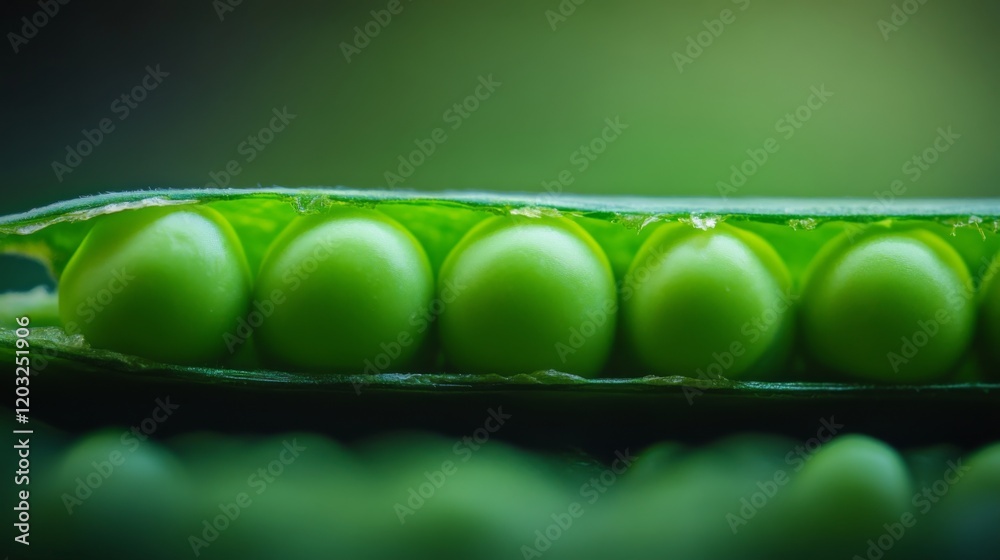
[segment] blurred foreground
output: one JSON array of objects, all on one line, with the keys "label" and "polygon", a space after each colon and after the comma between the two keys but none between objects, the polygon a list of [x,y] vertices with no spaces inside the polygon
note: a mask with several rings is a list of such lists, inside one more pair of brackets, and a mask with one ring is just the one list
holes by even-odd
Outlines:
[{"label": "blurred foreground", "polygon": [[203,433],[181,435],[159,442],[145,436],[143,427],[107,429],[78,438],[37,426],[31,440],[30,548],[13,543],[14,558],[461,558],[465,559],[794,557],[867,558],[998,558],[997,521],[1000,517],[1000,443],[965,453],[948,445],[900,452],[880,441],[857,435],[839,436],[835,420],[822,421],[815,437],[803,441],[757,434],[737,435],[695,448],[664,441],[645,449],[620,449],[605,463],[575,452],[550,453],[528,452],[493,439],[488,428],[454,440],[421,433],[399,433],[346,447],[323,436],[296,432],[265,438]]}]

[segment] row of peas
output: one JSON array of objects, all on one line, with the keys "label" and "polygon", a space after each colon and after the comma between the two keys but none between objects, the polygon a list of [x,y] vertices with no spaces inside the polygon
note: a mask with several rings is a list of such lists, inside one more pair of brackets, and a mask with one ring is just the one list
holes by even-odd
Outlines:
[{"label": "row of peas", "polygon": [[516,374],[552,369],[588,377],[611,375],[669,375],[770,379],[803,362],[819,372],[881,382],[930,382],[945,379],[970,355],[976,340],[982,340],[984,369],[995,368],[1000,333],[1000,274],[974,282],[966,263],[949,243],[919,223],[834,237],[821,248],[800,278],[795,278],[771,243],[750,229],[722,222],[701,228],[678,222],[657,224],[636,253],[624,278],[616,278],[605,250],[585,228],[569,217],[496,215],[480,221],[452,248],[438,268],[432,265],[421,242],[402,224],[377,209],[343,206],[294,219],[270,242],[258,271],[251,271],[240,239],[224,216],[206,205],[126,211],[100,218],[72,257],[58,283],[62,322],[79,321],[79,310],[126,270],[129,281],[79,327],[90,345],[175,364],[228,364],[236,354],[263,368],[337,373],[394,372],[432,369],[468,373]]}]

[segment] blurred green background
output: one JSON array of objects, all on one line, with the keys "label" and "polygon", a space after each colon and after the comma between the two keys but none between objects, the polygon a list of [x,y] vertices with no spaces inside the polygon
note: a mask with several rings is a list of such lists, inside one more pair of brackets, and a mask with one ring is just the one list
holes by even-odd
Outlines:
[{"label": "blurred green background", "polygon": [[[113,190],[176,186],[334,185],[431,189],[482,189],[542,192],[547,181],[552,192],[705,196],[849,196],[870,198],[900,180],[905,188],[894,197],[997,195],[999,111],[997,107],[1000,3],[932,0],[820,1],[750,0],[483,2],[264,2],[257,0],[208,0],[186,3],[65,4],[27,39],[23,23],[41,10],[37,2],[6,3],[4,95],[4,215],[74,196]],[[124,115],[122,96],[141,85],[149,65],[168,74]],[[113,126],[73,168],[69,155],[106,117]],[[279,132],[259,134],[284,107],[294,117]],[[417,149],[417,139],[435,151],[411,157],[412,173],[400,174],[400,159]],[[941,127],[955,134],[946,151],[933,148]],[[734,192],[732,165],[753,171]],[[624,124],[617,133],[605,130],[607,118]],[[477,91],[481,77],[500,83]],[[239,172],[220,175],[233,160]],[[773,152],[760,164],[768,139]],[[72,170],[58,174],[54,161]],[[258,135],[258,149],[245,141]],[[833,95],[814,97],[822,87]],[[798,114],[794,128],[785,116]]]},{"label": "blurred green background", "polygon": [[[67,198],[109,191],[153,187],[342,185],[368,188],[471,189],[678,196],[844,196],[901,201],[912,197],[998,197],[1000,93],[1000,2],[981,0],[616,0],[461,1],[281,2],[230,0],[123,2],[40,1],[59,10],[50,16],[37,0],[3,2],[2,126],[0,215],[18,212]],[[473,538],[492,527],[488,518],[470,517],[456,505],[422,518],[442,535],[453,534],[457,519]],[[10,258],[0,261],[0,289],[27,289],[39,282],[45,272]],[[473,473],[480,488],[539,488],[511,483],[485,461]],[[542,519],[521,518],[527,535],[566,501],[536,492]],[[662,533],[669,511],[636,528],[631,543]],[[286,500],[327,496],[289,478]],[[165,72],[152,89],[141,86],[150,66]],[[245,521],[238,531],[267,536],[259,522]],[[704,493],[677,504],[701,504]],[[747,175],[735,185],[733,165]],[[284,109],[295,118],[272,121]],[[401,174],[401,156],[413,170]],[[168,487],[136,479],[154,490]],[[725,532],[723,515],[712,517]]]}]

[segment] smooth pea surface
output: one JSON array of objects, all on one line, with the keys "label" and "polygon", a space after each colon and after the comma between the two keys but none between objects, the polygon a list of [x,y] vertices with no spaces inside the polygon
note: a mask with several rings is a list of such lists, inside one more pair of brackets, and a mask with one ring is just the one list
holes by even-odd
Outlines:
[{"label": "smooth pea surface", "polygon": [[383,373],[406,367],[425,339],[430,323],[427,318],[434,289],[433,275],[424,250],[414,237],[398,223],[377,211],[358,208],[343,208],[321,215],[302,217],[290,224],[269,249],[256,282],[253,304],[263,316],[254,333],[262,358],[273,366],[303,370]]},{"label": "smooth pea surface", "polygon": [[168,363],[203,364],[218,362],[227,355],[223,335],[235,325],[236,318],[244,314],[251,290],[250,275],[241,245],[232,229],[222,216],[210,208],[186,206],[181,208],[151,208],[106,216],[93,227],[64,270],[59,284],[59,312],[68,333],[79,332],[94,347],[114,350]]},{"label": "smooth pea surface", "polygon": [[973,328],[975,305],[970,290],[971,280],[966,266],[954,249],[937,236],[925,230],[875,232],[854,240],[846,235],[832,241],[819,253],[808,276],[803,298],[803,330],[807,351],[822,365],[846,375],[882,382],[924,382],[947,374],[969,346]]},{"label": "smooth pea surface", "polygon": [[497,217],[488,219],[469,232],[444,261],[439,280],[440,294],[454,293],[441,315],[440,324],[445,357],[456,371],[511,374],[551,369],[587,376],[595,375],[603,366],[609,354],[615,331],[617,302],[614,280],[608,260],[596,242],[577,224],[561,218],[536,218]]},{"label": "smooth pea surface", "polygon": [[739,377],[779,343],[785,345],[790,332],[792,293],[789,273],[773,248],[757,235],[723,224],[706,231],[683,224],[669,224],[658,229],[640,249],[629,271],[622,292],[625,327],[637,353],[644,365],[657,374],[698,376],[700,372],[711,377]]}]

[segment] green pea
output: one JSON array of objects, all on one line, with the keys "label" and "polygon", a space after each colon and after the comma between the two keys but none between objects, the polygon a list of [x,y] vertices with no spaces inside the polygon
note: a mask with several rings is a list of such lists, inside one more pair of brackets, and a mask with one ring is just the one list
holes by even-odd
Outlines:
[{"label": "green pea", "polygon": [[913,491],[910,474],[902,458],[891,446],[867,436],[852,434],[839,437],[810,454],[797,454],[789,464],[788,475],[790,482],[784,506],[788,531],[807,539],[824,535],[849,545],[855,543],[863,549],[866,538],[877,538],[883,529],[883,524],[899,520],[902,514],[908,510]]},{"label": "green pea", "polygon": [[615,330],[617,302],[613,276],[609,262],[598,244],[576,223],[560,218],[527,219],[514,217],[493,217],[482,222],[469,232],[447,257],[440,272],[439,289],[442,295],[454,293],[453,301],[442,298],[446,305],[439,319],[445,358],[458,371],[512,374],[551,369],[590,377],[600,371],[610,352]]},{"label": "green pea", "polygon": [[880,382],[926,382],[948,373],[969,346],[974,316],[974,305],[968,291],[971,281],[966,265],[952,247],[929,231],[916,229],[896,232],[874,232],[851,243],[851,238],[845,235],[830,242],[816,257],[807,277],[803,298],[803,332],[806,349],[819,364],[840,373]]},{"label": "green pea", "polygon": [[167,363],[202,364],[217,362],[225,356],[224,334],[245,311],[251,290],[250,275],[241,245],[232,229],[221,215],[206,207],[185,206],[177,208],[149,208],[115,214],[102,218],[90,231],[63,271],[59,285],[59,308],[61,320],[69,333],[80,332],[88,343],[97,348],[110,349]]},{"label": "green pea", "polygon": [[140,432],[138,437],[119,428],[81,434],[70,448],[64,450],[42,486],[47,490],[34,502],[60,508],[47,511],[37,521],[59,538],[31,542],[35,546],[73,549],[41,557],[108,558],[130,558],[138,554],[152,560],[176,558],[192,553],[186,539],[191,530],[185,521],[197,514],[192,505],[198,499],[185,466],[168,449]]},{"label": "green pea", "polygon": [[375,210],[345,207],[322,214],[298,218],[283,231],[265,255],[254,291],[254,305],[262,314],[254,333],[261,356],[269,365],[299,370],[380,373],[405,368],[422,345],[428,328],[423,318],[428,311],[434,290],[433,274],[425,252],[417,240],[397,222]]},{"label": "green pea", "polygon": [[653,233],[636,255],[623,286],[623,319],[628,335],[640,360],[652,371],[660,374],[695,376],[699,370],[712,377],[740,377],[777,346],[786,347],[790,332],[791,279],[788,271],[772,247],[757,235],[721,223],[711,230],[699,230],[684,224],[667,224]]}]

